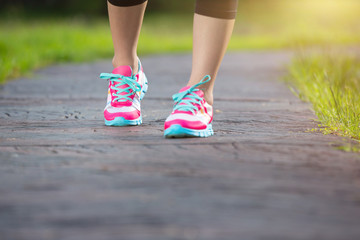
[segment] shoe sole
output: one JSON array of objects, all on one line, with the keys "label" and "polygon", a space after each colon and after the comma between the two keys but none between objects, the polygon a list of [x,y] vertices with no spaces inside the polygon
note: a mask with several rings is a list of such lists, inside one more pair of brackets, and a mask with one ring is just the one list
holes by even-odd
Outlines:
[{"label": "shoe sole", "polygon": [[[128,120],[123,117],[115,117],[114,120],[106,120],[105,118],[105,125],[108,126],[134,126],[141,125],[142,123],[142,117],[140,116],[139,118],[132,120]],[[148,89],[148,81],[145,75],[144,73],[144,75],[145,81],[142,87],[141,92],[139,99],[142,100],[144,97]]]},{"label": "shoe sole", "polygon": [[176,124],[174,125],[173,125],[164,131],[164,137],[169,138],[180,138],[199,137],[208,137],[214,135],[213,129],[211,124],[208,125],[206,129],[202,130],[197,130],[185,128],[180,125]]},{"label": "shoe sole", "polygon": [[141,115],[138,119],[132,120],[126,120],[125,118],[121,117],[117,117],[113,120],[108,121],[108,120],[105,119],[105,125],[108,126],[133,126],[140,125],[142,122],[142,118]]}]

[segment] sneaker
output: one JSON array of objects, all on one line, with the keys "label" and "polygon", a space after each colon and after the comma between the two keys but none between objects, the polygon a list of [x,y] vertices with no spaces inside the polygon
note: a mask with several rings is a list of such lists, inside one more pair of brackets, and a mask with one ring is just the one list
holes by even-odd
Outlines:
[{"label": "sneaker", "polygon": [[168,138],[175,137],[208,137],[214,134],[211,123],[213,118],[213,111],[212,106],[207,103],[204,98],[204,92],[196,87],[211,80],[211,76],[207,75],[197,84],[193,86],[188,86],[181,89],[178,93],[173,95],[173,99],[175,102],[172,113],[170,115],[166,120],[164,126],[164,136]]},{"label": "sneaker", "polygon": [[148,89],[148,82],[143,70],[140,60],[138,60],[139,70],[137,74],[133,74],[131,66],[120,66],[116,68],[110,73],[101,73],[100,78],[109,80],[107,103],[104,111],[105,125],[110,126],[121,126],[140,125],[142,122],[140,103]]}]

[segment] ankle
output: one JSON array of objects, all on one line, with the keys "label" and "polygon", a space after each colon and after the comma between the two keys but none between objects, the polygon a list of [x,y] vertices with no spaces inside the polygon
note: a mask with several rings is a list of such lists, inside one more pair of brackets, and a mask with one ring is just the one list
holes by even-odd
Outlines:
[{"label": "ankle", "polygon": [[131,67],[133,71],[133,74],[135,74],[137,73],[139,69],[138,68],[138,59],[137,57],[133,58],[119,58],[115,56],[114,56],[112,60],[112,64],[114,68],[116,68],[120,66],[124,66],[126,65]]},{"label": "ankle", "polygon": [[207,103],[212,106],[213,104],[213,94],[212,93],[204,92],[204,98]]},{"label": "ankle", "polygon": [[[201,89],[204,93],[204,98],[207,103],[211,105],[213,105],[213,83],[211,83],[207,82],[209,83],[204,83],[204,84],[198,87],[198,89]],[[190,78],[186,86],[194,86],[194,85],[199,83],[199,78]]]}]

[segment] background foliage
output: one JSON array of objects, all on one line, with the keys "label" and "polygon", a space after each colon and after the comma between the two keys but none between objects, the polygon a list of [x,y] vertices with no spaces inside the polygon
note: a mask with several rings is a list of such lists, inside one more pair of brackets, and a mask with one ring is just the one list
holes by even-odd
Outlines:
[{"label": "background foliage", "polygon": [[[85,15],[89,14],[96,15],[106,15],[106,0],[35,0],[2,0],[0,3],[0,9],[5,9],[5,11],[19,12],[24,13],[29,15],[33,14],[66,15],[81,14]],[[152,12],[165,11],[176,12],[187,12],[193,9],[195,0],[149,0],[147,12]]]}]

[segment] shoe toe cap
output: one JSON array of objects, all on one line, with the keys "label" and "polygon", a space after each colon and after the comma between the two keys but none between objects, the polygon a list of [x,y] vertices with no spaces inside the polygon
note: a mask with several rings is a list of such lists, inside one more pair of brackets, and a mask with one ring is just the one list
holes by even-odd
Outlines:
[{"label": "shoe toe cap", "polygon": [[139,118],[141,114],[139,110],[133,108],[132,110],[126,111],[115,111],[112,109],[105,109],[104,112],[104,118],[109,121],[112,120],[113,120],[117,117],[122,117],[127,120],[134,120]]}]

